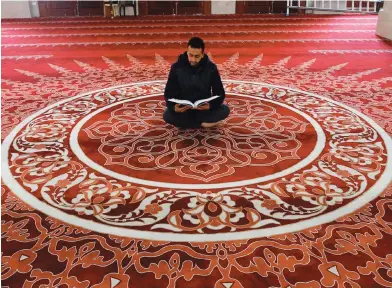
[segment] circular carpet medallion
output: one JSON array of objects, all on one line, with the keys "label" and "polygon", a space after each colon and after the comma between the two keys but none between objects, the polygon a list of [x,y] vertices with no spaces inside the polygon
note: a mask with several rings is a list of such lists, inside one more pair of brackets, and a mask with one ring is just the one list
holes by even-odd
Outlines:
[{"label": "circular carpet medallion", "polygon": [[226,101],[232,113],[220,126],[209,129],[178,129],[163,122],[162,117],[165,106],[163,99],[165,81],[137,83],[91,92],[63,101],[44,109],[29,117],[14,129],[2,144],[2,161],[3,180],[17,196],[38,210],[73,225],[103,233],[160,241],[188,241],[199,242],[247,239],[293,232],[332,221],[354,211],[379,195],[388,185],[392,177],[392,142],[387,133],[369,118],[347,106],[317,95],[289,88],[258,83],[225,80]]}]

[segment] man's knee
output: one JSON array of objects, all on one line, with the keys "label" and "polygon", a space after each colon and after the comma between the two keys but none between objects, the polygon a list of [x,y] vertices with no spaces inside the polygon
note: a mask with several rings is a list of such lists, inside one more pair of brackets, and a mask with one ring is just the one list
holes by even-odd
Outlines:
[{"label": "man's knee", "polygon": [[173,120],[172,118],[173,118],[168,110],[169,109],[166,109],[163,114],[163,119],[166,123],[171,124],[172,124]]},{"label": "man's knee", "polygon": [[227,105],[223,104],[218,108],[216,115],[217,120],[213,122],[216,122],[221,121],[225,119],[229,116],[230,113],[230,109]]},{"label": "man's knee", "polygon": [[175,126],[179,128],[192,128],[193,126],[188,116],[189,115],[185,115],[186,112],[182,113],[170,112],[167,108],[163,114],[163,120],[167,123],[171,125]]},{"label": "man's knee", "polygon": [[227,118],[228,117],[230,113],[230,109],[227,105],[223,104],[221,105],[222,113],[221,111],[222,115],[222,119],[223,117],[222,121],[223,120]]},{"label": "man's knee", "polygon": [[230,110],[228,106],[223,104],[218,108],[213,110],[207,111],[205,113],[202,118],[202,123],[214,123],[219,122],[227,118],[230,113]]}]

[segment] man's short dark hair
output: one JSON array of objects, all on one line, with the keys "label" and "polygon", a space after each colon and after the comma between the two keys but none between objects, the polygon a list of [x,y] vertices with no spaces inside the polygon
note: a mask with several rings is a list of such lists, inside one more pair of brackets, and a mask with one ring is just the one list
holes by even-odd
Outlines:
[{"label": "man's short dark hair", "polygon": [[189,48],[189,46],[193,48],[200,49],[202,50],[202,53],[204,53],[205,46],[204,42],[201,38],[197,37],[195,37],[191,38],[188,42],[187,48],[188,46]]}]

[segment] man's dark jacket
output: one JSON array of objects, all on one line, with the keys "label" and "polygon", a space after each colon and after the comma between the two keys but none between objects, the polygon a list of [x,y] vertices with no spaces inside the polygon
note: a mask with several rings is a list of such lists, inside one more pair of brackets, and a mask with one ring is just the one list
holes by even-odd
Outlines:
[{"label": "man's dark jacket", "polygon": [[167,101],[169,98],[173,98],[187,100],[191,101],[193,103],[198,100],[208,98],[212,96],[219,95],[220,97],[209,102],[211,110],[218,108],[223,103],[225,96],[225,92],[223,86],[217,67],[209,58],[205,53],[204,56],[196,67],[192,67],[189,63],[187,53],[185,52],[179,56],[177,61],[171,66],[168,79],[166,86],[164,95],[168,109],[173,112],[175,103]]}]

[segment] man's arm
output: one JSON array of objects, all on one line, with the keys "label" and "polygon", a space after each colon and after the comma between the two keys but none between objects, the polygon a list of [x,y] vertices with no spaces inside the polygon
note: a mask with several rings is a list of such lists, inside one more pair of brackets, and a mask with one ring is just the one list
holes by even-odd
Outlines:
[{"label": "man's arm", "polygon": [[221,78],[218,70],[216,66],[212,74],[212,94],[213,96],[218,95],[222,97],[220,97],[215,99],[210,102],[210,109],[215,109],[219,108],[222,104],[225,98],[225,92]]},{"label": "man's arm", "polygon": [[169,74],[165,89],[164,96],[166,103],[167,108],[171,111],[174,111],[174,107],[175,103],[168,101],[169,98],[176,98],[178,99],[180,88],[179,84],[175,70],[174,65],[172,65]]}]

